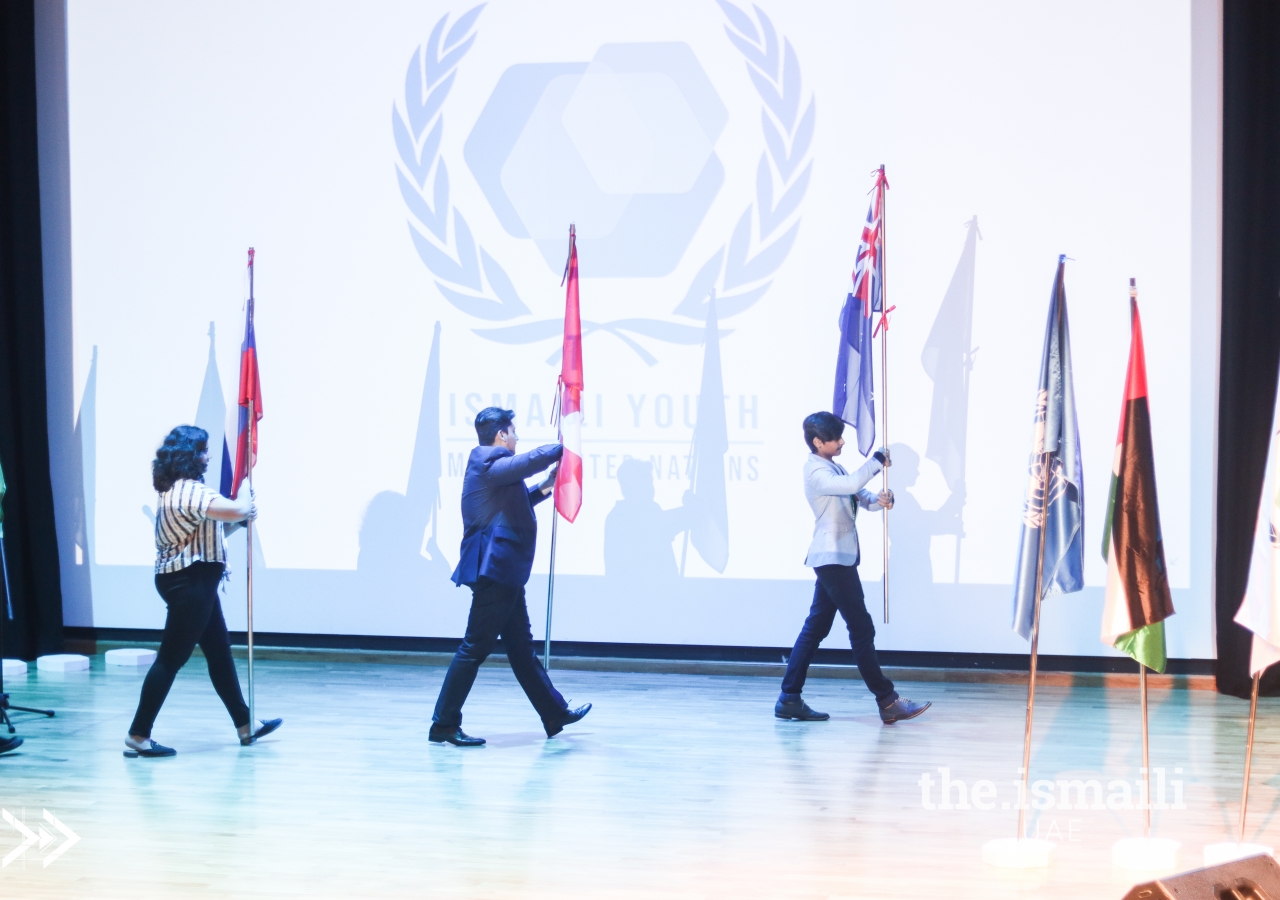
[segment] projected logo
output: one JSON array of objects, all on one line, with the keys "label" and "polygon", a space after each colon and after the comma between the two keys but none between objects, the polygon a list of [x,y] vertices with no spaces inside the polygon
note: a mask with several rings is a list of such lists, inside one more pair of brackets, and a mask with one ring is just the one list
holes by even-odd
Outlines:
[{"label": "projected logo", "polygon": [[[532,242],[557,276],[563,266],[568,222],[576,222],[584,277],[655,278],[669,275],[678,267],[724,184],[725,170],[715,150],[729,114],[689,44],[663,42],[602,45],[589,61],[514,64],[503,73],[464,144],[464,162],[506,233]],[[753,18],[731,3],[717,0],[726,17],[725,33],[745,62],[746,73],[761,102],[762,147],[753,196],[718,249],[699,267],[683,296],[654,297],[665,316],[583,322],[584,332],[609,331],[651,365],[657,361],[638,339],[681,344],[701,344],[705,329],[679,320],[706,321],[707,299],[714,290],[719,319],[736,316],[764,297],[795,243],[812,167],[810,155],[816,115],[813,97],[804,105],[798,55],[757,6]],[[506,267],[476,240],[464,213],[451,202],[449,169],[441,153],[445,105],[459,68],[474,43],[483,3],[450,22],[443,16],[409,62],[402,109],[393,105],[392,126],[398,155],[397,178],[408,211],[411,242],[445,300],[472,318],[513,324],[472,329],[480,336],[504,343],[527,344],[559,337],[562,317],[535,318]]]}]

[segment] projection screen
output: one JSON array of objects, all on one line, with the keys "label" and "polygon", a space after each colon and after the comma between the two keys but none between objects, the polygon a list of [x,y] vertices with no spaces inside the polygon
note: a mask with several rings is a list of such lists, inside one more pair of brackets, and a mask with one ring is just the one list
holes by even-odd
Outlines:
[{"label": "projection screen", "polygon": [[[1142,302],[1163,538],[1177,615],[1168,623],[1170,657],[1212,657],[1211,518],[1217,311],[1217,142],[1218,50],[1196,31],[1206,4],[1183,2],[964,3],[590,2],[166,3],[69,1],[68,54],[74,361],[81,496],[74,565],[87,569],[92,591],[67,602],[67,624],[159,629],[165,610],[153,587],[151,455],[172,425],[198,423],[221,441],[233,432],[248,248],[256,248],[257,341],[263,384],[255,627],[269,632],[450,637],[462,634],[470,593],[448,581],[461,540],[460,490],[478,408],[514,408],[523,449],[553,440],[568,224],[579,232],[585,376],[585,502],[576,523],[559,525],[554,636],[557,640],[788,647],[809,607],[813,575],[803,564],[814,521],[803,494],[803,416],[831,406],[838,328],[877,166],[887,170],[888,386],[876,371],[877,404],[888,404],[896,508],[890,515],[890,624],[881,624],[881,516],[861,513],[862,574],[882,649],[1022,653],[1027,645],[1011,631],[1011,596],[1048,299],[1059,254],[1064,254],[1085,482],[1086,590],[1045,601],[1041,652],[1101,656],[1102,529],[1129,342],[1128,279],[1135,276]],[[541,638],[549,557],[550,504],[543,504],[529,610]],[[233,536],[227,624],[244,629],[244,534]],[[724,527],[728,558],[688,539],[697,516]],[[699,418],[699,397],[720,383],[724,415]],[[719,327],[705,325],[713,291]],[[861,462],[852,439],[841,461]]]}]

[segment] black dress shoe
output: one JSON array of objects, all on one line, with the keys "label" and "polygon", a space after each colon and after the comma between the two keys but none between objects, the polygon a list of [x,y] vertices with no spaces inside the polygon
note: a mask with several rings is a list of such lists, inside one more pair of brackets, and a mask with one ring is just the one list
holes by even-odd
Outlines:
[{"label": "black dress shoe", "polygon": [[475,747],[482,746],[486,743],[485,739],[467,735],[460,727],[440,727],[432,724],[429,733],[429,741],[437,743],[448,743],[461,747]]},{"label": "black dress shoe", "polygon": [[880,716],[884,724],[891,724],[895,722],[913,718],[921,714],[931,706],[931,702],[918,703],[899,697],[890,705],[879,710]]},{"label": "black dress shoe", "polygon": [[127,738],[125,742],[127,749],[122,754],[127,758],[159,758],[176,756],[176,750],[159,744],[153,740],[149,739],[141,742],[135,742]]},{"label": "black dress shoe", "polygon": [[553,737],[562,731],[565,726],[573,724],[579,721],[586,716],[592,707],[592,703],[588,703],[573,710],[566,709],[561,719],[557,722],[553,724],[544,723],[544,727],[548,738]]},{"label": "black dress shoe", "polygon": [[281,726],[283,721],[281,717],[270,720],[260,720],[261,726],[258,730],[249,735],[240,738],[240,742],[242,746],[249,746],[259,739],[273,732]]},{"label": "black dress shoe", "polygon": [[14,737],[0,738],[0,754],[6,753],[15,750],[23,744],[24,740],[21,736],[12,736]]},{"label": "black dress shoe", "polygon": [[816,711],[811,708],[801,699],[793,701],[784,701],[780,699],[775,705],[775,717],[781,719],[805,721],[824,721],[830,718],[828,713]]}]

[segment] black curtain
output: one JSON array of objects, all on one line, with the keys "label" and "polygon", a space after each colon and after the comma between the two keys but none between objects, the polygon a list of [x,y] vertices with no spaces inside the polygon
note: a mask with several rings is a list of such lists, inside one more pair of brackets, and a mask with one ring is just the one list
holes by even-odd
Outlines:
[{"label": "black curtain", "polygon": [[[1223,106],[1222,291],[1218,433],[1216,589],[1217,681],[1218,691],[1246,697],[1251,687],[1248,666],[1251,638],[1233,619],[1243,599],[1266,460],[1280,357],[1280,4],[1266,0],[1226,0],[1223,12]],[[1264,676],[1262,687],[1266,693],[1280,693],[1280,667],[1275,667]]]},{"label": "black curtain", "polygon": [[9,488],[4,498],[4,542],[14,621],[0,620],[4,655],[30,659],[62,648],[62,602],[50,470],[45,377],[45,346],[37,134],[34,8],[32,0],[0,0],[0,462]]}]

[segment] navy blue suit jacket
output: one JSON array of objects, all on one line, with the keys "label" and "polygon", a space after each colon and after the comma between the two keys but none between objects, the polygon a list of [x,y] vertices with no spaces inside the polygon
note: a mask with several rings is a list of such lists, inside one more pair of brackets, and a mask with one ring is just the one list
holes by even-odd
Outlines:
[{"label": "navy blue suit jacket", "polygon": [[562,445],[551,444],[517,455],[502,446],[477,446],[470,454],[464,479],[461,503],[464,529],[459,562],[451,579],[458,585],[474,585],[481,576],[512,587],[523,587],[530,576],[536,545],[536,522],[532,507],[546,497],[538,488],[527,488],[523,480],[548,468],[562,456]]}]

